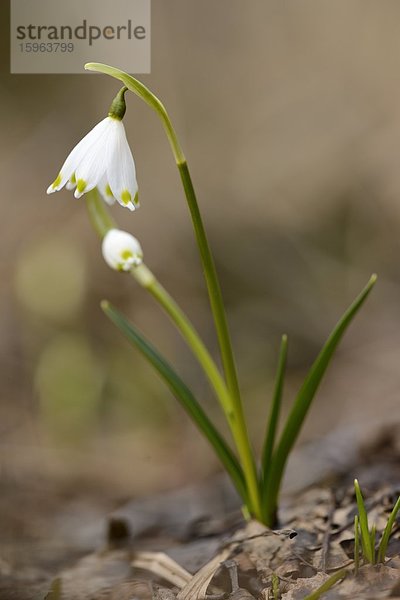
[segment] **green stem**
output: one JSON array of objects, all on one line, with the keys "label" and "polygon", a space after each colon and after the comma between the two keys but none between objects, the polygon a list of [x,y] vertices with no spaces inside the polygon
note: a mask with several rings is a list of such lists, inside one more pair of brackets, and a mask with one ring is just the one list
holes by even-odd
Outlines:
[{"label": "green stem", "polygon": [[117,227],[115,222],[110,216],[106,208],[104,203],[100,197],[98,190],[95,188],[85,194],[86,205],[91,223],[93,227],[101,239],[102,239],[109,230]]},{"label": "green stem", "polygon": [[188,166],[186,161],[176,162],[179,170],[191,216],[202,263],[220,348],[222,361],[227,384],[233,403],[236,434],[235,439],[242,462],[247,481],[254,514],[258,519],[262,521],[260,495],[258,489],[258,477],[254,457],[249,438],[239,387],[228,326],[221,291],[213,257],[210,249],[202,220]]},{"label": "green stem", "polygon": [[141,265],[132,269],[131,274],[139,284],[143,287],[151,294],[167,313],[179,330],[198,360],[211,384],[214,389],[228,420],[232,421],[233,410],[231,397],[223,380],[210,354],[189,320],[176,302],[159,282],[151,271],[145,264]]},{"label": "green stem", "polygon": [[202,263],[215,324],[221,352],[221,356],[228,387],[235,401],[235,407],[238,412],[242,413],[240,393],[230,337],[222,296],[215,265],[202,220],[188,166],[185,160],[177,163],[191,216]]},{"label": "green stem", "polygon": [[166,312],[178,329],[202,367],[217,396],[228,422],[236,445],[243,469],[247,486],[251,513],[257,518],[261,520],[261,509],[256,470],[248,439],[246,430],[239,421],[232,397],[215,363],[197,332],[188,318],[179,306],[146,266],[143,264],[132,269],[131,274],[156,300]]}]

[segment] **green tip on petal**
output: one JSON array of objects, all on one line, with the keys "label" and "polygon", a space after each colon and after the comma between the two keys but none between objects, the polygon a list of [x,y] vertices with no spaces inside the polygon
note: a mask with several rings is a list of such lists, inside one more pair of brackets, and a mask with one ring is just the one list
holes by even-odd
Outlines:
[{"label": "green tip on petal", "polygon": [[138,192],[136,192],[133,202],[133,204],[137,207],[141,206],[140,205],[139,200],[139,196]]},{"label": "green tip on petal", "polygon": [[133,254],[130,250],[126,249],[128,250],[124,250],[121,254],[121,258],[124,260],[128,260],[133,258]]},{"label": "green tip on petal", "polygon": [[123,190],[121,194],[121,202],[122,200],[123,204],[128,205],[131,201],[131,195],[129,191],[127,190]]},{"label": "green tip on petal", "polygon": [[87,183],[85,180],[81,179],[80,178],[77,182],[77,184],[76,188],[79,193],[83,193],[86,187]]},{"label": "green tip on petal", "polygon": [[109,185],[110,184],[107,184],[105,190],[105,194],[108,196],[113,197],[113,194],[111,189]]},{"label": "green tip on petal", "polygon": [[57,177],[52,184],[52,188],[55,189],[61,182],[62,177],[60,172]]}]

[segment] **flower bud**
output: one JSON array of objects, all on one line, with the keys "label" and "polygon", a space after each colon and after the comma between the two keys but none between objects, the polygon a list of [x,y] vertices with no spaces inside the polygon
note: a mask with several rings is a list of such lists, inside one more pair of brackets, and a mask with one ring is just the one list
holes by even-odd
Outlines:
[{"label": "flower bud", "polygon": [[143,259],[143,253],[140,244],[136,238],[130,234],[124,231],[116,229],[110,229],[104,237],[102,244],[102,254],[107,264],[112,268],[119,271],[130,271],[132,267],[140,265]]}]

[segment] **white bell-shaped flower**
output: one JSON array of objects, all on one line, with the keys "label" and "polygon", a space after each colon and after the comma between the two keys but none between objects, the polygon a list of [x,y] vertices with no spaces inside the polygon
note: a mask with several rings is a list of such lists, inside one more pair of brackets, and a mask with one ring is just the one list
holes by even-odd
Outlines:
[{"label": "white bell-shaped flower", "polygon": [[74,148],[68,156],[55,180],[47,190],[48,194],[58,191],[66,185],[67,189],[75,189],[74,195],[77,199],[97,186],[107,204],[113,204],[116,200],[123,206],[133,211],[139,206],[138,199],[138,188],[134,160],[126,136],[122,120],[125,110],[124,94],[127,88],[122,88],[111,105],[109,115],[94,127]]},{"label": "white bell-shaped flower", "polygon": [[130,234],[124,231],[116,229],[110,229],[103,238],[102,245],[102,254],[107,264],[112,268],[119,271],[130,271],[132,267],[138,266],[142,263],[143,257],[143,253],[140,244],[136,238]]}]

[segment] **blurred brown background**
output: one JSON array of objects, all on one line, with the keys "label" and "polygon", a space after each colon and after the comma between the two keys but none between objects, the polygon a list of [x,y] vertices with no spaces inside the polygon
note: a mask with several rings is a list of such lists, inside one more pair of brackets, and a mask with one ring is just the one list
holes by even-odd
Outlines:
[{"label": "blurred brown background", "polygon": [[[335,321],[375,270],[380,283],[343,342],[308,419],[302,439],[320,437],[337,428],[394,422],[399,418],[400,306],[400,3],[396,1],[280,2],[152,0],[152,75],[140,77],[166,104],[186,152],[221,278],[254,445],[260,445],[281,333],[289,334],[290,354],[286,408]],[[24,481],[30,490],[62,490],[61,494],[91,493],[113,502],[202,479],[220,468],[210,451],[159,379],[102,314],[98,304],[103,297],[112,300],[164,351],[220,423],[220,417],[209,389],[183,343],[159,309],[131,279],[111,271],[102,260],[98,241],[88,222],[84,204],[66,190],[48,197],[45,192],[69,151],[86,132],[104,116],[119,84],[104,76],[25,76],[8,74],[8,14],[2,4],[1,147],[2,230],[1,234],[0,361],[2,388],[0,410],[1,478],[16,489]],[[215,353],[216,345],[205,291],[184,197],[166,138],[154,113],[130,94],[125,124],[136,162],[142,208],[133,215],[117,206],[113,212],[120,225],[140,238],[148,264],[188,312]]]}]

